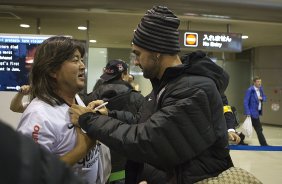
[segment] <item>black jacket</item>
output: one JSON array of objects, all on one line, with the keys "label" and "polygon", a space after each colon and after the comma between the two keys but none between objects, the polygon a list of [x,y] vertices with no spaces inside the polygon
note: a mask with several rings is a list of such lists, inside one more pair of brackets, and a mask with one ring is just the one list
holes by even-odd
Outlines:
[{"label": "black jacket", "polygon": [[98,87],[83,100],[86,105],[92,101],[97,100],[102,100],[107,101],[109,102],[107,106],[108,110],[119,110],[128,111],[134,114],[136,114],[141,106],[144,100],[144,96],[140,94],[140,92],[133,90],[132,86],[129,83],[122,80],[114,80],[106,82],[103,83]]},{"label": "black jacket", "polygon": [[[103,83],[85,98],[85,104],[87,104],[91,101],[100,99],[109,102],[107,106],[108,110],[128,111],[133,114],[136,114],[139,110],[141,106],[144,101],[144,96],[140,94],[140,92],[135,91],[129,83],[122,80],[111,80]],[[119,171],[124,170],[126,161],[126,158],[120,154],[111,149],[111,154],[112,172],[116,172]]]},{"label": "black jacket", "polygon": [[85,184],[79,178],[74,175],[69,167],[62,162],[56,157],[47,151],[46,151],[37,144],[35,144],[33,140],[20,134],[1,122],[0,123],[0,147],[2,148],[0,154],[0,177],[1,183],[6,184]]},{"label": "black jacket", "polygon": [[[206,76],[212,78],[216,78],[220,76],[216,76],[219,74],[223,76],[221,80],[222,80],[221,88],[218,88],[222,98],[223,106],[228,105],[229,105],[228,100],[224,92],[225,92],[226,89],[229,82],[229,76],[222,68],[217,66],[208,58],[204,52],[199,51],[186,55],[185,54],[182,58],[183,63],[189,64],[189,62],[193,64],[194,66],[198,61],[203,59],[209,62],[205,62],[205,67],[200,66],[201,64],[196,67],[192,67],[198,69],[192,69],[195,70],[190,72],[192,73],[199,74],[201,73]],[[235,129],[235,122],[236,122],[234,114],[231,112],[226,112],[224,114],[227,126],[227,129]]]},{"label": "black jacket", "polygon": [[223,105],[226,106],[230,107],[231,112],[229,111],[224,112],[224,114],[227,126],[227,129],[234,129],[235,131],[236,123],[235,115],[233,114],[231,106],[229,106],[227,98],[225,94],[220,95],[222,96]]},{"label": "black jacket", "polygon": [[167,68],[161,80],[152,80],[153,90],[146,102],[147,107],[142,115],[141,113],[138,124],[130,125],[113,118],[106,116],[89,113],[82,115],[79,119],[80,126],[87,131],[90,137],[100,140],[113,149],[125,155],[131,159],[140,162],[144,162],[164,171],[167,173],[167,180],[171,183],[193,183],[209,177],[217,176],[221,172],[232,166],[232,162],[229,155],[228,143],[226,125],[223,114],[221,97],[219,91],[224,91],[227,85],[228,81],[222,69],[212,62],[205,56],[199,55],[199,59],[194,59],[179,66]]}]

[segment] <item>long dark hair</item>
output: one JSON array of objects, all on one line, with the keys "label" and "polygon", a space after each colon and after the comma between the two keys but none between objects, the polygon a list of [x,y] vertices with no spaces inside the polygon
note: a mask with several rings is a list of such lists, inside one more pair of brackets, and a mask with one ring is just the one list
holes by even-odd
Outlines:
[{"label": "long dark hair", "polygon": [[31,100],[36,97],[45,102],[53,106],[57,104],[58,105],[62,103],[61,99],[55,92],[57,88],[57,83],[55,79],[50,75],[58,70],[59,70],[64,61],[68,60],[72,58],[75,51],[78,50],[83,58],[84,52],[85,54],[85,49],[82,43],[76,40],[63,36],[55,36],[47,39],[37,48],[34,59],[34,63],[30,74],[31,94],[30,98]]}]

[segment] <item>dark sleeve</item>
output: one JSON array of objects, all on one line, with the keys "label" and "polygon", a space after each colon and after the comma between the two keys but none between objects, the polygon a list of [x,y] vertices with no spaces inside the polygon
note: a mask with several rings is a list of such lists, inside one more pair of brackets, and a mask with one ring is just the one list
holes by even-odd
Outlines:
[{"label": "dark sleeve", "polygon": [[[188,87],[186,88],[176,89],[168,92],[166,97],[162,102],[162,108],[153,114],[146,122],[137,124],[127,124],[119,120],[107,116],[90,113],[86,114],[79,118],[79,123],[91,138],[99,140],[116,151],[124,155],[129,159],[141,162],[146,162],[158,168],[165,169],[170,168],[192,159],[201,153],[213,144],[216,140],[216,136],[213,128],[209,100],[206,94],[203,90]],[[222,102],[218,112],[222,115]]]},{"label": "dark sleeve", "polygon": [[122,111],[112,110],[114,111],[109,111],[109,112],[108,116],[119,120],[125,123],[130,124],[136,124],[138,121],[140,116],[139,113],[135,114],[132,113],[128,111]]},{"label": "dark sleeve", "polygon": [[222,101],[223,105],[228,105],[228,101],[226,95],[225,94],[221,94]]},{"label": "dark sleeve", "polygon": [[0,146],[3,148],[0,153],[1,157],[0,166],[0,173],[1,183],[28,184],[48,183],[49,184],[86,184],[73,174],[73,173],[69,167],[55,156],[41,147],[29,138],[24,136],[13,130],[9,127],[1,123],[0,124],[0,135],[6,139],[0,139]]},{"label": "dark sleeve", "polygon": [[233,113],[231,112],[225,112],[224,114],[226,122],[227,128],[228,129],[235,129],[235,118]]},{"label": "dark sleeve", "polygon": [[[145,97],[138,92],[132,92],[133,95],[131,97],[131,103],[135,103],[134,104],[135,109],[130,112],[128,111],[121,111],[115,110],[109,111],[109,112],[108,116],[112,117],[121,121],[128,124],[134,124],[138,123],[141,115],[141,109],[145,107],[143,107],[143,102],[145,101]],[[132,113],[135,112],[137,113]]]},{"label": "dark sleeve", "polygon": [[0,156],[1,160],[0,161],[0,173],[1,183],[13,183],[17,184],[20,183],[20,179],[19,181],[20,174],[21,160],[19,152],[20,152],[20,143],[19,136],[12,128],[1,122],[0,125],[0,137],[1,135],[0,141],[0,145],[1,149]]},{"label": "dark sleeve", "polygon": [[167,183],[167,176],[165,172],[157,169],[150,165],[145,163],[142,169],[142,171],[139,177],[139,181],[147,181],[147,183],[152,184],[162,184]]},{"label": "dark sleeve", "polygon": [[28,184],[46,183],[55,184],[87,184],[82,181],[79,177],[74,174],[71,168],[64,163],[56,156],[52,154],[29,139],[30,138],[23,137],[21,142],[22,154],[22,164],[23,162],[22,178],[29,177],[30,180],[34,180],[33,177],[40,176],[38,182],[28,182]]},{"label": "dark sleeve", "polygon": [[135,107],[137,111],[138,112],[139,112],[141,108],[144,101],[145,101],[145,97],[141,94],[139,93],[141,92],[134,92],[135,94],[135,99],[137,99],[133,101],[135,101]]},{"label": "dark sleeve", "polygon": [[231,106],[229,106],[228,101],[228,100],[225,94],[221,94],[222,101],[223,105],[223,110],[226,123],[227,127],[227,129],[235,129],[235,118],[231,108]]}]

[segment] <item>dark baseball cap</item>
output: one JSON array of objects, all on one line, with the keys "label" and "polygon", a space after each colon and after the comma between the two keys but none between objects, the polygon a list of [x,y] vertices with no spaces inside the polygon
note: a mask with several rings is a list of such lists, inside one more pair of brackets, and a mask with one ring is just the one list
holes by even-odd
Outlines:
[{"label": "dark baseball cap", "polygon": [[109,61],[104,69],[104,73],[99,77],[105,81],[108,81],[115,78],[119,75],[120,75],[125,71],[129,68],[128,67],[127,64],[123,61],[119,59],[115,59],[117,60],[113,60]]}]

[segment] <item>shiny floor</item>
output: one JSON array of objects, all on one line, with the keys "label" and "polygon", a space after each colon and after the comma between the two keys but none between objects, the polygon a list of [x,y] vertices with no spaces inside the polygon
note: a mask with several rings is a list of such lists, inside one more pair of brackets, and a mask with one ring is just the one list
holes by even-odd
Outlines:
[{"label": "shiny floor", "polygon": [[[282,184],[282,151],[259,151],[231,150],[231,155],[233,162],[236,167],[239,167],[244,169],[255,175],[262,183],[267,184]],[[267,141],[269,145],[274,146],[282,146],[282,126],[277,126],[263,125],[263,131]],[[259,143],[255,132],[253,132],[252,138],[246,138],[245,142],[251,145],[259,145]]]}]

